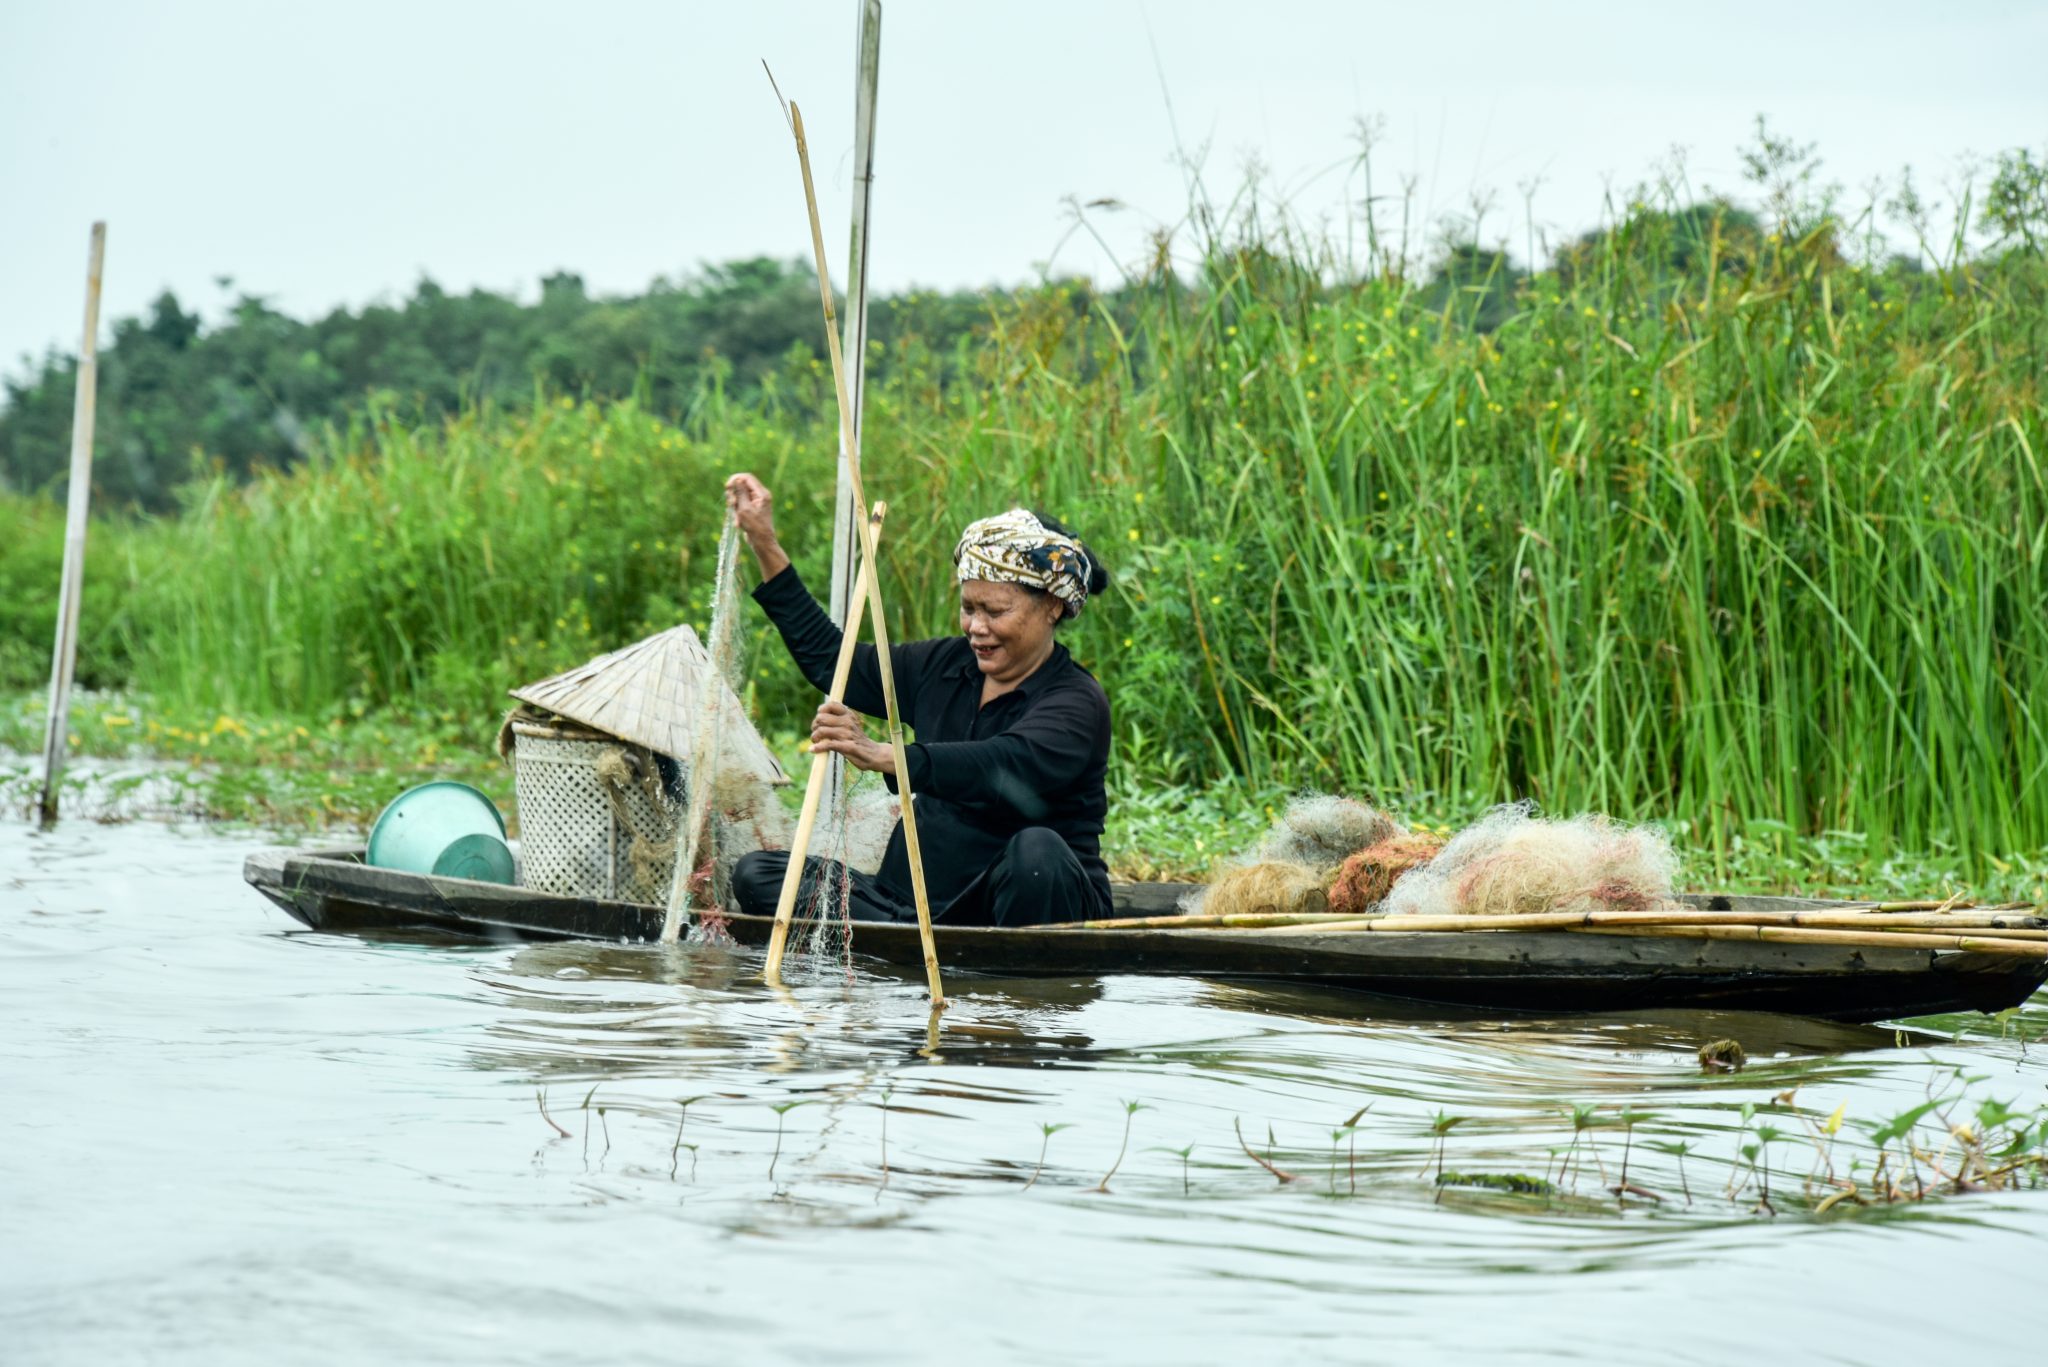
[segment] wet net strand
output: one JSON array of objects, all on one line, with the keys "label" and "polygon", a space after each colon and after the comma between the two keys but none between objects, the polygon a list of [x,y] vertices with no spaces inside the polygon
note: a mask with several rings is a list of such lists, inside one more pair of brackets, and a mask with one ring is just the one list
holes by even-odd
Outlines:
[{"label": "wet net strand", "polygon": [[685,782],[684,809],[678,835],[678,852],[668,896],[662,938],[673,943],[694,908],[698,913],[692,926],[692,940],[727,938],[717,896],[711,884],[717,880],[716,858],[704,879],[699,866],[706,851],[716,849],[713,802],[717,789],[725,721],[724,696],[738,684],[737,581],[738,529],[736,519],[727,516],[718,543],[706,650],[710,662],[701,686]]}]

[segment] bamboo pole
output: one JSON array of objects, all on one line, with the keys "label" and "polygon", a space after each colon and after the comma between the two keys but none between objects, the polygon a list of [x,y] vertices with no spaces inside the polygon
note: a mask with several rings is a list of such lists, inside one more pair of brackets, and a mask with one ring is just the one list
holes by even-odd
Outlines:
[{"label": "bamboo pole", "polygon": [[[881,598],[875,543],[870,525],[861,522],[864,564],[872,567],[865,580],[872,622],[916,911],[930,997],[935,1004],[944,1000],[930,913],[901,721],[896,696],[885,606]],[[838,403],[842,445],[848,453],[848,472],[857,501],[865,505],[858,450],[850,429],[851,410],[839,337],[834,325],[831,281],[800,108],[793,102],[788,107],[805,193],[832,371]]]},{"label": "bamboo pole", "polygon": [[[1912,928],[1897,916],[1872,916],[1866,921],[1854,920],[1850,913],[1770,912],[1707,912],[1681,909],[1664,911],[1590,911],[1489,915],[1384,915],[1373,917],[1325,919],[1274,928],[1276,935],[1364,931],[1386,933],[1571,930],[1589,928],[1631,929],[1694,926],[1853,929],[1881,934],[1909,933]],[[1979,928],[1964,920],[1957,929]]]},{"label": "bamboo pole", "polygon": [[48,829],[58,817],[60,780],[67,752],[71,687],[74,680],[88,519],[96,397],[96,350],[106,229],[101,220],[91,227],[83,331],[76,379],[65,541],[44,748],[44,780],[39,803],[40,825]]},{"label": "bamboo pole", "polygon": [[[878,90],[881,0],[864,0],[856,45],[854,168],[848,267],[848,303],[841,351],[851,357],[849,391],[853,412],[850,426],[856,452],[862,437],[868,309],[868,230],[875,140],[874,121]],[[849,600],[854,594],[856,521],[862,514],[849,474],[849,454],[842,442],[836,464],[831,576],[828,588],[829,615],[836,625],[846,626]],[[848,780],[845,757],[831,754],[826,782],[836,802]]]},{"label": "bamboo pole", "polygon": [[[875,140],[874,123],[878,89],[881,0],[863,0],[856,50],[855,128],[847,303],[842,351],[850,359],[848,387],[852,408],[851,429],[855,452],[861,440],[864,409],[865,353],[867,334],[868,232]],[[854,585],[856,526],[861,507],[853,492],[847,449],[842,445],[838,453],[829,610],[834,622],[843,626]],[[836,786],[845,769],[840,757],[834,756],[832,783]]]},{"label": "bamboo pole", "polygon": [[1686,925],[1629,929],[1597,926],[1575,927],[1573,933],[1616,935],[1634,934],[1666,937],[1794,943],[1855,947],[1948,950],[2048,959],[2048,942],[1992,936],[1943,935],[1908,931],[1877,932],[1765,926]]},{"label": "bamboo pole", "polygon": [[1833,911],[1711,911],[1679,908],[1672,911],[1540,913],[1506,917],[1382,915],[1362,917],[1352,913],[1283,912],[1144,916],[1068,923],[1053,928],[1085,930],[1198,929],[1260,929],[1302,925],[1320,930],[1441,931],[1568,928],[1582,921],[1622,925],[1707,924],[1747,924],[1874,929],[1991,929],[2022,938],[2048,935],[2048,922],[2026,910],[1932,914],[1876,914],[1860,909]]},{"label": "bamboo pole", "polygon": [[[1725,913],[1677,912],[1598,912],[1481,916],[1386,915],[1364,919],[1325,915],[1131,918],[1127,920],[1074,923],[1061,929],[1166,929],[1204,920],[1213,924],[1187,926],[1214,934],[1258,932],[1276,936],[1376,933],[1396,934],[1447,933],[1552,932],[1817,944],[1854,947],[1947,950],[2048,958],[2048,930],[2037,926],[2007,928],[1994,918],[1986,927],[1972,926],[1973,916],[1959,924],[1944,917],[1836,914],[1804,920],[1810,913]],[[1945,924],[1959,931],[1983,928],[1988,934],[1936,933]]]},{"label": "bamboo pole", "polygon": [[[839,757],[835,754],[813,751],[803,799],[778,900],[764,968],[764,978],[770,985],[780,985],[780,969],[822,793],[834,767],[828,762]],[[827,697],[831,701],[841,701],[848,680],[867,601],[865,590],[874,563],[863,556],[856,578],[856,585]],[[887,506],[878,502],[869,521],[877,536]]]}]

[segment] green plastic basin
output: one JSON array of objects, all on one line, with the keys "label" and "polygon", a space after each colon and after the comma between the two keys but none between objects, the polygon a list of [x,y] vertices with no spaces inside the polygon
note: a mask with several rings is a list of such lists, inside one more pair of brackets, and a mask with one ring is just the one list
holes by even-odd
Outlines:
[{"label": "green plastic basin", "polygon": [[367,862],[375,867],[509,884],[514,881],[513,859],[505,838],[504,820],[488,797],[468,784],[438,780],[406,791],[387,805],[375,823],[368,841]]}]

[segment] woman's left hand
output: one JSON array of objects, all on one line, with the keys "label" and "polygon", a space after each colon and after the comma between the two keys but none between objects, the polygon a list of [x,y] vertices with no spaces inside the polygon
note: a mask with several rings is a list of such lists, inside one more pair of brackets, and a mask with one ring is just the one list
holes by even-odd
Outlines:
[{"label": "woman's left hand", "polygon": [[840,703],[828,701],[820,707],[814,718],[811,734],[812,750],[841,754],[853,766],[864,771],[893,775],[895,771],[893,750],[889,745],[872,740],[866,735],[861,716]]}]

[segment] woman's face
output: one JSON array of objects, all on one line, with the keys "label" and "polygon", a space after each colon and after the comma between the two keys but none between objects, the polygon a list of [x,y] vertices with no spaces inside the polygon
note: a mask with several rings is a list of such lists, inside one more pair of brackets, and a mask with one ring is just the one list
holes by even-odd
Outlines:
[{"label": "woman's face", "polygon": [[970,643],[982,674],[1008,680],[1038,667],[1047,653],[1055,625],[1063,611],[1058,598],[1034,593],[1015,584],[972,580],[961,582],[960,627]]}]

